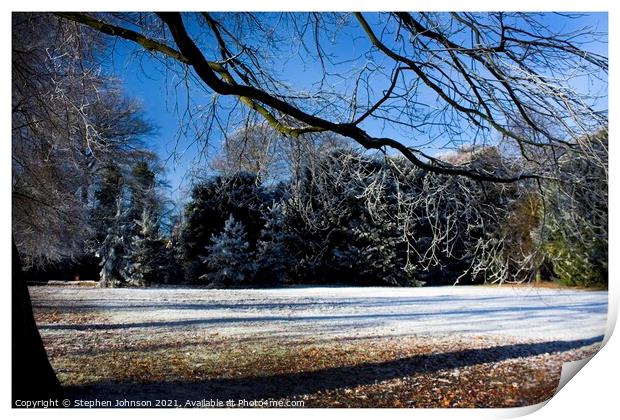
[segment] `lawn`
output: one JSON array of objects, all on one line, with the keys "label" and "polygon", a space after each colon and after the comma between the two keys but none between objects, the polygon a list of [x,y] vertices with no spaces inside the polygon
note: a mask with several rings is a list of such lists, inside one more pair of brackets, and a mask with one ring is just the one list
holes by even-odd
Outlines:
[{"label": "lawn", "polygon": [[209,400],[255,400],[302,401],[305,407],[508,407],[535,404],[551,397],[557,386],[563,362],[584,358],[598,350],[605,330],[607,311],[607,292],[525,287],[460,287],[434,288],[373,288],[315,287],[253,290],[220,290],[169,288],[147,289],[111,289],[56,287],[30,287],[37,322],[53,367],[71,399],[100,400],[170,401],[179,406],[191,406]]}]

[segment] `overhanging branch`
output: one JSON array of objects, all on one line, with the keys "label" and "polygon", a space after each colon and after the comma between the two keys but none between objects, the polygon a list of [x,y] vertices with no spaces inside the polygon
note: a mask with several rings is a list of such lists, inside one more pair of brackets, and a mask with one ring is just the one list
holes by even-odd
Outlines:
[{"label": "overhanging branch", "polygon": [[[149,39],[136,32],[100,21],[80,13],[56,13],[57,16],[83,24],[106,34],[123,38],[134,42],[151,51],[157,51],[192,67],[201,80],[218,94],[239,97],[245,105],[258,112],[275,128],[282,133],[294,136],[307,132],[330,131],[351,139],[367,149],[381,149],[387,147],[397,150],[407,159],[420,168],[430,172],[447,175],[467,177],[479,181],[503,183],[512,183],[520,180],[537,178],[540,176],[525,173],[507,177],[496,176],[473,169],[450,165],[438,165],[421,160],[417,155],[418,151],[392,138],[380,137],[373,137],[353,123],[337,123],[306,112],[292,104],[254,86],[236,83],[224,65],[207,60],[187,32],[180,13],[173,12],[157,13],[168,28],[179,50]],[[299,128],[292,128],[281,124],[265,106],[291,117],[308,126]],[[499,126],[500,132],[504,128]]]}]

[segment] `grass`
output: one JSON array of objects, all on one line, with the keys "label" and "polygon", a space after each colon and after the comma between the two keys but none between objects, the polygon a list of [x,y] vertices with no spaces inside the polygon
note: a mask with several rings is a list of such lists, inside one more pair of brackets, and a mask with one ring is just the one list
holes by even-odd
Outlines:
[{"label": "grass", "polygon": [[[198,401],[204,398],[225,399],[260,399],[267,398],[304,401],[306,407],[512,407],[536,404],[552,397],[557,387],[563,362],[587,357],[597,351],[598,343],[594,341],[522,343],[512,338],[496,336],[392,336],[331,338],[318,336],[294,340],[285,336],[253,335],[228,336],[206,328],[143,329],[139,328],[98,329],[44,328],[41,332],[51,363],[67,393],[73,398],[109,400],[126,397],[138,400],[169,399]],[[112,313],[58,306],[37,306],[35,301],[35,316],[38,323],[49,325],[80,325],[112,323]]]}]

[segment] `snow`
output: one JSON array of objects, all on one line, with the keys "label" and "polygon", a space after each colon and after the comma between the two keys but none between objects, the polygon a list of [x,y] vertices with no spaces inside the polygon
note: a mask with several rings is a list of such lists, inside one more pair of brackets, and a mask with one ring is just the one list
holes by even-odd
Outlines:
[{"label": "snow", "polygon": [[229,337],[260,337],[264,339],[333,339],[348,337],[365,338],[426,336],[441,337],[466,336],[501,336],[521,341],[590,339],[604,335],[607,316],[608,292],[524,287],[496,287],[460,286],[454,287],[403,288],[304,287],[249,290],[218,290],[175,288],[145,289],[108,289],[41,287],[30,288],[34,306],[37,310],[80,311],[102,314],[105,320],[95,319],[86,324],[38,324],[45,334],[59,334],[73,330],[127,330],[128,334],[148,335],[185,330],[203,330]]}]

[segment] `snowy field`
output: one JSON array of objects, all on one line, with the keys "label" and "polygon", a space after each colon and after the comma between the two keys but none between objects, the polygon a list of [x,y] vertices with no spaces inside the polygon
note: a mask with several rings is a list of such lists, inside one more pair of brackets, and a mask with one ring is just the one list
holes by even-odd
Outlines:
[{"label": "snowy field", "polygon": [[86,311],[104,315],[105,322],[91,321],[84,324],[70,325],[40,323],[39,328],[50,334],[73,329],[128,330],[141,334],[178,330],[208,328],[212,332],[232,337],[261,336],[267,339],[279,338],[286,339],[356,337],[404,336],[501,335],[526,340],[554,340],[587,339],[604,334],[607,314],[607,292],[521,287],[461,287],[426,288],[376,288],[318,287],[254,290],[148,289],[103,289],[36,287],[31,289],[35,306],[40,309]]},{"label": "snowy field", "polygon": [[172,399],[182,405],[207,398],[230,399],[278,399],[302,401],[309,407],[507,407],[534,404],[550,398],[555,392],[563,363],[591,356],[597,350],[606,328],[607,292],[519,287],[368,288],[322,287],[252,290],[160,289],[112,289],[49,287],[30,288],[35,315],[50,361],[69,396],[84,399],[136,399],[143,400]]}]

